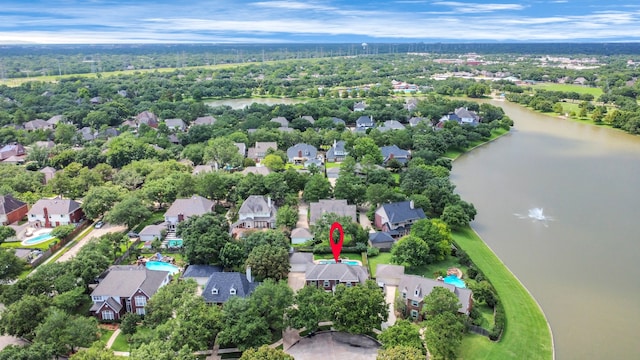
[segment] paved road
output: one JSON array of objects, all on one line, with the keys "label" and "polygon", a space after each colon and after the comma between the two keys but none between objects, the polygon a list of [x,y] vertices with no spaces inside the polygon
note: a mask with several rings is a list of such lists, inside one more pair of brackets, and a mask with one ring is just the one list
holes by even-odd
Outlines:
[{"label": "paved road", "polygon": [[67,261],[74,257],[84,245],[86,245],[91,239],[99,237],[108,233],[117,232],[122,232],[126,230],[126,226],[122,225],[114,225],[105,223],[103,227],[99,229],[93,228],[90,233],[77,243],[66,253],[56,260],[58,262],[62,262]]},{"label": "paved road", "polygon": [[303,338],[285,352],[291,355],[297,360],[315,360],[319,358],[326,360],[341,360],[345,359],[356,360],[374,360],[377,356],[379,345],[372,340],[360,335],[354,335],[337,332],[324,332],[311,337],[307,337]]},{"label": "paved road", "polygon": [[359,217],[359,222],[362,228],[366,230],[368,227],[369,229],[369,233],[374,233],[375,231],[374,227],[368,218],[366,213],[368,209],[364,208],[360,207],[359,209],[358,207]]}]

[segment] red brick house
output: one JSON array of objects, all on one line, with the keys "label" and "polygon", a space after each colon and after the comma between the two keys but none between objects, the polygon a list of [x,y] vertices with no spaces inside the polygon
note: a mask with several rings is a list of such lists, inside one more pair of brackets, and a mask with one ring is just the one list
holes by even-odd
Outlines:
[{"label": "red brick house", "polygon": [[91,294],[93,305],[90,309],[91,314],[96,317],[101,321],[115,321],[120,320],[125,313],[135,313],[139,315],[145,315],[145,307],[149,299],[157,292],[159,288],[169,283],[171,276],[168,271],[161,271],[149,270],[145,266],[131,265],[113,266],[109,269],[107,274],[98,284]]},{"label": "red brick house", "polygon": [[52,199],[40,199],[32,206],[28,213],[28,220],[30,225],[36,227],[44,227],[49,228],[56,227],[61,225],[76,224],[83,220],[85,216],[80,204],[74,200],[58,198]]},{"label": "red brick house", "polygon": [[0,223],[5,226],[18,221],[22,219],[27,214],[28,210],[28,205],[21,201],[16,199],[10,195],[4,195],[0,197]]},{"label": "red brick house", "polygon": [[406,306],[405,317],[418,321],[423,321],[422,311],[424,304],[424,300],[425,296],[429,295],[434,288],[439,286],[447,289],[454,293],[458,298],[460,302],[460,307],[457,311],[462,314],[469,315],[473,304],[472,291],[466,288],[459,288],[453,285],[447,284],[441,281],[430,279],[415,275],[402,275],[398,287],[398,292]]},{"label": "red brick house", "polygon": [[349,265],[342,263],[332,263],[330,264],[317,264],[309,265],[305,273],[305,282],[307,286],[313,286],[321,288],[327,291],[334,291],[336,286],[339,284],[343,284],[348,287],[364,283],[369,277],[367,270],[364,267],[356,265]]}]

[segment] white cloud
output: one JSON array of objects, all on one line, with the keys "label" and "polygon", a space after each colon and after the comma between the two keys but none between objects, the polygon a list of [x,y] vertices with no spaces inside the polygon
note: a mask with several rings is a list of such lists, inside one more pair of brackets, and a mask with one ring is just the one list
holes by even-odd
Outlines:
[{"label": "white cloud", "polygon": [[509,10],[523,10],[525,6],[518,4],[511,4],[489,3],[469,3],[449,1],[439,1],[431,3],[435,5],[446,6],[454,8],[454,11],[460,13],[470,13],[491,12]]}]

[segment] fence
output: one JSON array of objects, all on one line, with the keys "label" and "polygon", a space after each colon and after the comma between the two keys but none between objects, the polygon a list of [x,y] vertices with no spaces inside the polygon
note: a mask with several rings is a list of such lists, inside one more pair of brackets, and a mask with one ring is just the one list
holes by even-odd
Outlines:
[{"label": "fence", "polygon": [[127,249],[124,254],[117,258],[114,262],[115,265],[119,265],[122,261],[128,258],[133,250],[139,245],[141,241],[139,238],[132,243],[130,245]]},{"label": "fence", "polygon": [[468,325],[468,330],[473,333],[481,335],[487,337],[489,337],[490,333],[491,332],[479,326],[473,325]]},{"label": "fence", "polygon": [[73,239],[82,231],[88,226],[88,222],[84,219],[69,235],[55,243],[50,248],[45,251],[43,251],[42,255],[30,262],[29,265],[33,268],[37,267],[45,261],[59,250]]}]

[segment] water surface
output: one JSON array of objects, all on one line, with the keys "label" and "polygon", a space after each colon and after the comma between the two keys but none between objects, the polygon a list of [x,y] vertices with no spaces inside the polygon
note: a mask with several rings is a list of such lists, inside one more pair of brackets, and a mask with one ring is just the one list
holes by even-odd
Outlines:
[{"label": "water surface", "polygon": [[492,102],[503,107],[516,124],[511,133],[456,160],[452,174],[452,179],[462,197],[476,206],[479,214],[472,226],[529,290],[540,304],[550,323],[553,332],[557,359],[639,359],[640,355],[636,332],[640,319],[640,267],[636,264],[640,255],[640,240],[636,234],[640,204],[640,192],[637,188],[640,177],[640,138],[617,131],[545,116],[506,102]]},{"label": "water surface", "polygon": [[252,103],[256,103],[269,105],[286,104],[292,104],[301,103],[305,101],[295,99],[287,98],[238,98],[234,99],[211,100],[205,101],[205,105],[206,104],[213,107],[220,106],[229,106],[234,109],[241,109],[251,105]]}]

